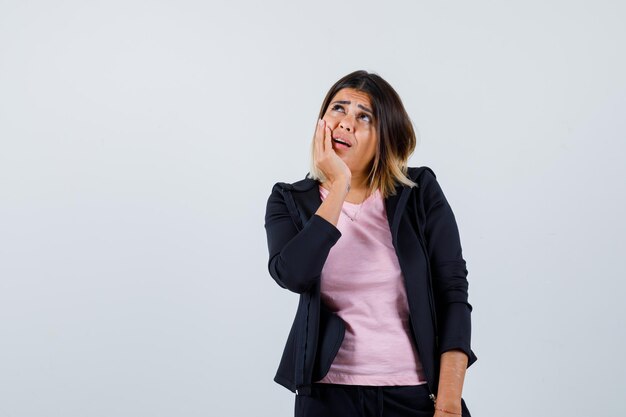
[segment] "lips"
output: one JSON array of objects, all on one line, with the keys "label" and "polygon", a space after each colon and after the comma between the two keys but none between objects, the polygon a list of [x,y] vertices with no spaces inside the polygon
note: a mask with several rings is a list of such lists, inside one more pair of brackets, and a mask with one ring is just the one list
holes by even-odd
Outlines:
[{"label": "lips", "polygon": [[348,140],[344,138],[340,137],[333,137],[332,140],[334,142],[345,145],[345,146],[350,147],[352,146],[352,143]]}]

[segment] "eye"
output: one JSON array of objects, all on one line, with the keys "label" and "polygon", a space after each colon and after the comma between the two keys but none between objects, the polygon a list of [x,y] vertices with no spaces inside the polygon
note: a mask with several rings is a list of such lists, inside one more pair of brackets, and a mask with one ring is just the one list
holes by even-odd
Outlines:
[{"label": "eye", "polygon": [[371,116],[369,114],[365,113],[361,113],[359,116],[360,119],[366,122],[371,122]]},{"label": "eye", "polygon": [[342,105],[336,104],[331,107],[332,112],[333,111],[339,111],[344,112],[344,107]]}]

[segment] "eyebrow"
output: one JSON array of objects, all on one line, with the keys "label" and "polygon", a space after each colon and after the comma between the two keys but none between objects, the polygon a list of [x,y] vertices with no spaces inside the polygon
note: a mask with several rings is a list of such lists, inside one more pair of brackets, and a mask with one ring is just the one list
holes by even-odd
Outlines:
[{"label": "eyebrow", "polygon": [[[345,100],[340,100],[342,101],[337,101],[330,103],[332,104],[336,104],[336,103],[340,104],[344,104],[347,105],[351,104],[351,101]],[[357,104],[357,108],[358,107],[372,114],[373,114],[373,111],[370,109],[360,104]]]}]

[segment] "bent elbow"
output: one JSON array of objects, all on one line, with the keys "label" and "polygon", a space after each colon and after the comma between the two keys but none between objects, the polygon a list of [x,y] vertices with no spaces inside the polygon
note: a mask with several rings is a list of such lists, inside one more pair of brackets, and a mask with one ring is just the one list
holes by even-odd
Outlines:
[{"label": "bent elbow", "polygon": [[268,269],[271,276],[278,284],[278,285],[295,293],[301,294],[309,290],[313,282],[313,278],[311,277],[304,276],[301,271],[295,270],[287,263],[283,261],[279,253],[270,260],[268,265]]}]

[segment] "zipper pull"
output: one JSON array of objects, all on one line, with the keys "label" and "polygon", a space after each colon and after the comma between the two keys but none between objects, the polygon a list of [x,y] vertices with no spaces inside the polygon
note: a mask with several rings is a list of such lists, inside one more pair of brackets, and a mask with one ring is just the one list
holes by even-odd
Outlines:
[{"label": "zipper pull", "polygon": [[431,393],[429,396],[429,398],[434,402],[432,403],[436,403],[436,398],[435,394]]}]

